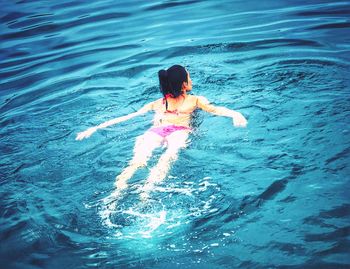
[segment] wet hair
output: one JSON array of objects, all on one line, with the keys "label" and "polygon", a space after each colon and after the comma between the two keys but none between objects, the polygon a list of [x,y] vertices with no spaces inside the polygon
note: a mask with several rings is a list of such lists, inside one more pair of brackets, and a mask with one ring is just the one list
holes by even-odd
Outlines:
[{"label": "wet hair", "polygon": [[164,70],[160,70],[158,73],[159,80],[160,86],[160,90],[163,94],[166,105],[166,110],[168,106],[167,100],[167,97],[171,97],[175,98],[178,97],[183,94],[183,92],[182,88],[183,82],[188,82],[186,69],[183,66],[179,65],[174,65],[169,68],[170,69]]}]

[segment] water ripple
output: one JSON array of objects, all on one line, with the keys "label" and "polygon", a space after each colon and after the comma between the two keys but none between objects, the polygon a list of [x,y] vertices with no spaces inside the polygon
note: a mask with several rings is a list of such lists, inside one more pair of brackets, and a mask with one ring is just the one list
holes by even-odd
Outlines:
[{"label": "water ripple", "polygon": [[[2,1],[0,43],[0,141],[1,145],[0,182],[1,186],[0,213],[2,220],[0,230],[2,266],[9,268],[25,267],[56,268],[60,267],[143,268],[223,268],[228,266],[240,268],[348,268],[349,230],[349,136],[350,66],[348,34],[350,9],[348,1],[259,1],[252,3],[240,1],[127,1],[121,2],[105,0],[92,3],[81,1]],[[142,169],[131,179],[129,190],[108,218],[113,227],[106,226],[105,218],[99,217],[105,208],[103,200],[112,190],[115,177],[132,157],[134,139],[150,126],[151,115],[101,130],[90,138],[77,143],[74,139],[77,132],[108,119],[132,112],[147,102],[160,97],[157,76],[158,70],[176,63],[184,64],[191,74],[194,94],[204,95],[214,104],[239,110],[249,119],[248,129],[231,128],[231,120],[197,111],[194,122],[195,130],[188,148],[181,152],[166,181],[155,190],[149,204],[139,201],[139,189],[164,149],[156,150],[148,168]]]}]

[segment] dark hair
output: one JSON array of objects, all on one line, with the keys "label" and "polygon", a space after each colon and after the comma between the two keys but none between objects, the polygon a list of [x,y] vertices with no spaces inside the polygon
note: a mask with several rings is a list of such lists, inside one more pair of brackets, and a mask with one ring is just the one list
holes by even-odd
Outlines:
[{"label": "dark hair", "polygon": [[183,94],[182,88],[183,82],[188,82],[187,77],[187,72],[185,68],[183,66],[179,65],[174,65],[169,68],[170,69],[164,70],[160,70],[158,73],[159,80],[160,84],[160,89],[165,98],[169,95],[175,98]]}]

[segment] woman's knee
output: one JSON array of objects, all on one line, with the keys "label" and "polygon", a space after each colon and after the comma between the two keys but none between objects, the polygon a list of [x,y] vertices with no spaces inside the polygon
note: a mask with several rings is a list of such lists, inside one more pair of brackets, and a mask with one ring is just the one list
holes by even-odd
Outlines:
[{"label": "woman's knee", "polygon": [[134,156],[130,162],[130,166],[132,166],[136,168],[145,167],[147,164],[147,162],[150,156]]}]

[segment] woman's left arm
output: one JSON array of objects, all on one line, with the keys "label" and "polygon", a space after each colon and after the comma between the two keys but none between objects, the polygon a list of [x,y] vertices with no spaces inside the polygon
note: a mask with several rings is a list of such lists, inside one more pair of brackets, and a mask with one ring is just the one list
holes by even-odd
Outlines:
[{"label": "woman's left arm", "polygon": [[248,122],[247,121],[245,117],[239,112],[223,107],[217,106],[215,106],[209,103],[209,102],[206,98],[202,96],[198,96],[197,99],[197,106],[205,111],[206,111],[215,115],[230,117],[233,119],[233,123],[235,127],[246,127]]}]

